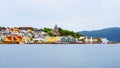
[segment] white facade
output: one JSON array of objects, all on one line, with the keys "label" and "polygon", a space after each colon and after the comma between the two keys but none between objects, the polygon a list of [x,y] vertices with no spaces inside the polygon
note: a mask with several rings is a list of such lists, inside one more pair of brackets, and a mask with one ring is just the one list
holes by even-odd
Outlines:
[{"label": "white facade", "polygon": [[106,44],[110,41],[106,39],[108,38],[102,38],[101,41],[102,39],[102,44]]}]

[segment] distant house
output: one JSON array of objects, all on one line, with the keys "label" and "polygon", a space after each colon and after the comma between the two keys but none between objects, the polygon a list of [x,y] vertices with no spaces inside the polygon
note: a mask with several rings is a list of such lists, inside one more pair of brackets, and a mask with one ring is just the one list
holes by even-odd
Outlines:
[{"label": "distant house", "polygon": [[4,27],[2,28],[0,29],[2,30],[6,30],[6,28]]},{"label": "distant house", "polygon": [[40,31],[40,29],[36,29],[35,31],[34,29],[34,32],[39,33]]},{"label": "distant house", "polygon": [[31,38],[27,36],[24,36],[21,41],[20,43],[25,43],[23,44],[31,43]]},{"label": "distant house", "polygon": [[41,34],[40,30],[36,29],[38,30],[34,30],[33,35],[34,38],[39,38]]},{"label": "distant house", "polygon": [[53,36],[59,36],[60,34],[60,33],[56,24],[54,28],[52,31]]},{"label": "distant house", "polygon": [[61,39],[61,43],[75,43],[76,41],[76,39],[71,36],[62,36]]},{"label": "distant house", "polygon": [[58,43],[59,39],[59,37],[46,37],[44,42],[49,43]]},{"label": "distant house", "polygon": [[33,30],[35,28],[31,27],[20,27],[17,29],[22,30]]},{"label": "distant house", "polygon": [[108,38],[101,38],[102,44],[106,44],[110,41],[106,39]]},{"label": "distant house", "polygon": [[13,43],[14,42],[19,43],[22,39],[22,37],[20,36],[14,36],[10,35],[12,36],[8,36],[4,38],[4,42],[9,43]]},{"label": "distant house", "polygon": [[19,30],[17,28],[13,28],[12,34],[14,34],[18,35],[19,34]]},{"label": "distant house", "polygon": [[43,43],[44,42],[44,38],[38,37],[40,38],[33,38],[34,43]]},{"label": "distant house", "polygon": [[96,38],[90,37],[89,39],[87,36],[84,40],[84,43],[87,44],[98,44],[102,43],[101,38]]},{"label": "distant house", "polygon": [[84,39],[85,41],[85,36],[81,36],[81,37],[77,39],[76,43],[80,43],[81,44],[85,43]]},{"label": "distant house", "polygon": [[5,36],[4,35],[0,33],[0,42],[4,40]]}]

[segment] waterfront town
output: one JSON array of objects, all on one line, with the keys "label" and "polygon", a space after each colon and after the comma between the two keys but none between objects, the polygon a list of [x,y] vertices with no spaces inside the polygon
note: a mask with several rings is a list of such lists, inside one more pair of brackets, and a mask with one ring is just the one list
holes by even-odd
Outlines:
[{"label": "waterfront town", "polygon": [[6,27],[8,28],[2,27],[0,29],[0,44],[107,44],[109,41],[105,38],[101,38],[95,37],[97,38],[91,37],[89,39],[89,37],[82,35],[77,34],[79,33],[69,32],[71,31],[66,32],[64,32],[68,30],[64,30],[64,31],[56,25],[55,25],[53,29],[46,28],[42,29],[35,28],[31,27],[12,27],[14,28]]}]

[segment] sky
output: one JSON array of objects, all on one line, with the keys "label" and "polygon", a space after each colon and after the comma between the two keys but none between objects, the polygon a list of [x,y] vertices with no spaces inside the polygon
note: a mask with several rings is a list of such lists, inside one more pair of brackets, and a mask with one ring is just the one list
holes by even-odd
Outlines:
[{"label": "sky", "polygon": [[55,24],[57,24],[59,28],[60,27],[64,29],[66,29],[74,31],[93,30],[95,30],[112,27],[120,27],[120,0],[0,0],[0,26],[11,27],[18,27],[22,26],[42,28],[46,27],[53,28]]}]

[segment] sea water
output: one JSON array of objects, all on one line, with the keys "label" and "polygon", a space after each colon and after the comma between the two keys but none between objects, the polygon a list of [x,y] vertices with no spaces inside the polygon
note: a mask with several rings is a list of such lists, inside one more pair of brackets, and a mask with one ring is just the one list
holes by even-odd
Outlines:
[{"label": "sea water", "polygon": [[25,45],[15,45],[13,44],[9,45],[5,44],[7,45],[0,45],[0,68],[120,68],[120,44],[108,45],[101,45],[95,44],[97,45],[91,44],[84,44],[86,45],[80,44],[43,44],[37,45],[33,44]]}]

